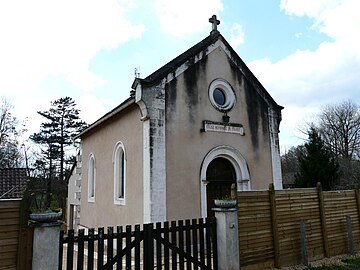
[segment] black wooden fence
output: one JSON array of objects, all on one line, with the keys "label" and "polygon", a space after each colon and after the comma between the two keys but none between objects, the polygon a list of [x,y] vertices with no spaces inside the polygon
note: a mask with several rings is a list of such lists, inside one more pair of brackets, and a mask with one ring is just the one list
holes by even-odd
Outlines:
[{"label": "black wooden fence", "polygon": [[67,237],[62,230],[60,236],[59,265],[59,270],[66,269],[76,269],[80,270],[85,269],[92,270],[115,269],[119,270],[126,269],[171,269],[175,270],[192,269],[217,269],[217,255],[216,218],[207,218],[206,220],[200,219],[186,220],[143,225],[141,230],[141,225],[135,225],[133,231],[132,226],[128,225],[125,228],[121,226],[117,226],[115,232],[113,227],[108,227],[106,234],[104,228],[99,228],[96,234],[94,229],[89,229],[87,235],[81,228],[76,236],[73,230],[69,230]]}]

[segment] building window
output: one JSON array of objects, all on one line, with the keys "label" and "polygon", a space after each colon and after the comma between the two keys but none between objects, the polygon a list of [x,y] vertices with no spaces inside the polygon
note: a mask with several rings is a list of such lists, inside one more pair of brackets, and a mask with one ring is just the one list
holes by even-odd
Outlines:
[{"label": "building window", "polygon": [[95,162],[95,158],[93,154],[90,154],[89,160],[88,173],[88,201],[90,202],[94,202],[95,200],[95,183],[96,173]]},{"label": "building window", "polygon": [[215,88],[217,89],[214,89],[213,94],[214,101],[219,105],[222,106],[224,105],[226,100],[226,96],[223,90],[219,88]]},{"label": "building window", "polygon": [[113,156],[114,170],[114,203],[117,204],[124,205],[125,203],[125,199],[126,167],[126,161],[124,145],[120,142],[118,142],[115,147]]},{"label": "building window", "polygon": [[212,105],[217,109],[222,112],[227,112],[231,110],[234,106],[236,100],[234,92],[232,88],[228,82],[222,79],[216,79],[210,84],[209,89],[209,98]]}]

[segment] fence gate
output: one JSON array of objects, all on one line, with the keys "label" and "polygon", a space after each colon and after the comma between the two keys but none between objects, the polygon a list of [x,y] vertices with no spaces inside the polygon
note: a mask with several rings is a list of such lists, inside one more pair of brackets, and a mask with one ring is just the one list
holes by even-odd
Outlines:
[{"label": "fence gate", "polygon": [[115,232],[113,227],[108,227],[106,234],[103,228],[99,228],[96,234],[94,229],[89,229],[87,235],[81,228],[76,236],[73,230],[69,230],[67,237],[62,230],[60,236],[59,270],[66,269],[86,269],[91,270],[96,269],[100,270],[111,269],[191,269],[217,269],[216,218],[207,218],[206,220],[200,219],[168,222],[152,224],[139,225],[135,225],[133,230],[131,225],[125,227],[117,226]]}]

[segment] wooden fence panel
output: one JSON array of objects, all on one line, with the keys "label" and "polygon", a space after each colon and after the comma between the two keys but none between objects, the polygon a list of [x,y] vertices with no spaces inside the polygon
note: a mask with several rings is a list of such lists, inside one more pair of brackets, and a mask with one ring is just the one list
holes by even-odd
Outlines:
[{"label": "wooden fence panel", "polygon": [[240,192],[238,195],[239,237],[240,241],[240,253],[241,269],[255,269],[274,266],[274,255],[273,238],[271,218],[271,212],[269,196],[268,192]]},{"label": "wooden fence panel", "polygon": [[300,230],[300,220],[304,218],[305,224],[308,247],[308,256],[310,260],[314,260],[324,257],[324,251],[322,237],[321,223],[319,205],[318,194],[316,189],[295,189],[293,190],[277,191],[275,196],[276,204],[276,214],[278,229],[279,240],[281,259],[281,265],[286,265],[299,264],[302,260],[301,253]]},{"label": "wooden fence panel", "polygon": [[282,190],[257,191],[238,192],[238,217],[240,256],[241,269],[251,270],[250,269],[291,266],[302,263],[301,237],[300,232],[300,219],[304,220],[305,224],[307,256],[310,262],[328,256],[349,253],[346,216],[350,216],[351,222],[353,246],[356,252],[360,250],[360,192],[352,190],[348,191],[337,191],[323,192],[320,185],[318,188]]},{"label": "wooden fence panel", "polygon": [[3,200],[0,200],[0,270],[5,269],[10,270],[14,269],[21,270],[31,270],[33,243],[33,228],[24,227],[22,223],[23,221],[21,217],[24,205],[21,199],[7,199]]},{"label": "wooden fence panel", "polygon": [[17,261],[17,254],[19,242],[19,222],[21,200],[0,200],[0,269],[16,269]]},{"label": "wooden fence panel", "polygon": [[327,229],[329,235],[328,239],[329,243],[329,251],[331,256],[347,253],[347,241],[346,218],[347,214],[351,217],[352,223],[352,231],[355,249],[359,251],[360,245],[359,219],[357,205],[356,194],[354,190],[349,191],[340,191],[324,192],[324,203],[326,218]]}]

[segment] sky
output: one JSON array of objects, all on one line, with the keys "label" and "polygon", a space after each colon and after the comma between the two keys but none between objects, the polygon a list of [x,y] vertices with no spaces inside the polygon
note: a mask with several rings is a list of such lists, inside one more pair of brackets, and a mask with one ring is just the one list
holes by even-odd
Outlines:
[{"label": "sky", "polygon": [[20,121],[26,121],[29,135],[39,130],[40,123],[44,121],[36,112],[49,110],[51,101],[67,96],[73,98],[81,112],[81,118],[87,122],[92,123],[129,97],[135,70],[144,78],[207,36],[211,30],[210,17],[215,13],[221,22],[218,29],[279,105],[283,106],[280,134],[281,152],[304,142],[305,137],[301,131],[306,123],[313,121],[324,106],[350,100],[360,105],[360,0],[181,0],[1,0],[0,7],[0,97],[5,98],[13,104],[12,114]]}]

